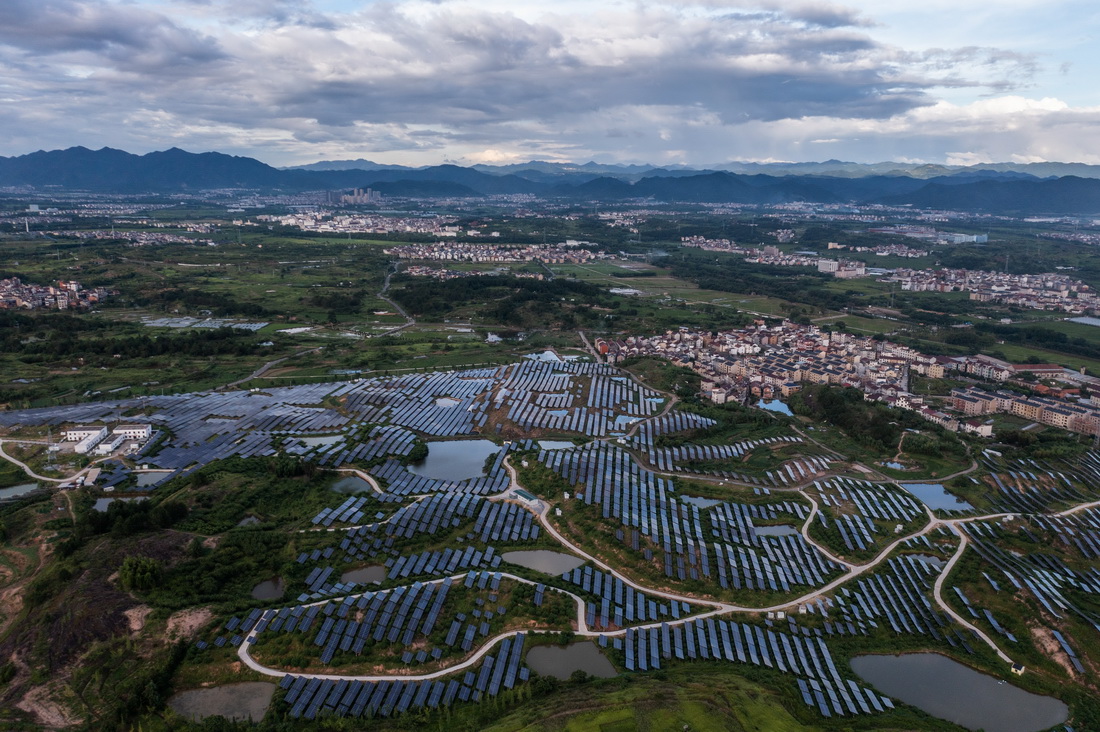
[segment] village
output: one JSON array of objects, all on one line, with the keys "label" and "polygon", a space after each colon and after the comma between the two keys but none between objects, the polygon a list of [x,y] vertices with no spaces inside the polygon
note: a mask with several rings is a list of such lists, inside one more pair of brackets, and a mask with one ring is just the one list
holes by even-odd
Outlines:
[{"label": "village", "polygon": [[[620,341],[598,341],[596,346],[613,364],[635,356],[656,356],[690,368],[703,377],[703,394],[719,405],[731,401],[747,403],[788,397],[806,384],[825,384],[859,388],[867,399],[916,412],[925,419],[947,429],[991,437],[995,431],[989,415],[1004,414],[1086,435],[1100,435],[1100,403],[1083,397],[1081,387],[1095,386],[1095,378],[1052,364],[1013,364],[988,356],[931,356],[897,343],[786,322],[770,326],[760,319],[749,327],[712,334],[683,328],[653,337],[629,337]],[[963,385],[946,396],[932,397],[913,393],[909,382],[912,373],[932,379],[959,379]]]}]

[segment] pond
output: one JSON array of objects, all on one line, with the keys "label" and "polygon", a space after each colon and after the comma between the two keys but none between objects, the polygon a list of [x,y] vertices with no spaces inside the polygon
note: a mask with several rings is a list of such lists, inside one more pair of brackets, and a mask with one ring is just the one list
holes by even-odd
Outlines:
[{"label": "pond", "polygon": [[285,588],[285,584],[281,576],[273,579],[262,582],[254,586],[251,591],[251,598],[259,600],[271,600],[280,598],[284,594]]},{"label": "pond", "polygon": [[374,565],[348,570],[342,573],[340,582],[345,583],[352,583],[352,582],[364,584],[380,582],[385,581],[387,573],[386,567],[381,565]]},{"label": "pond", "polygon": [[983,729],[987,732],[1037,732],[1065,722],[1068,717],[1068,707],[1058,699],[1034,694],[972,669],[945,656],[932,653],[913,653],[896,656],[866,655],[853,658],[851,664],[853,671],[861,678],[875,686],[880,692],[914,706],[934,716],[973,730]]},{"label": "pond", "polygon": [[617,415],[614,423],[617,428],[620,428],[634,424],[636,422],[640,421],[641,418],[627,415]]},{"label": "pond", "polygon": [[501,449],[494,443],[488,440],[454,440],[427,442],[428,454],[423,461],[408,466],[408,470],[416,475],[443,480],[457,481],[484,476],[483,466],[488,456],[495,454]]},{"label": "pond", "polygon": [[0,500],[13,498],[24,495],[38,488],[38,484],[32,482],[8,487],[0,489]]},{"label": "pond", "polygon": [[901,487],[916,497],[933,510],[958,511],[964,511],[973,510],[973,506],[947,491],[942,484],[900,483]]},{"label": "pond", "polygon": [[791,525],[780,524],[782,525],[764,526],[754,526],[755,533],[759,536],[776,536],[774,537],[796,535],[800,533],[799,529]]},{"label": "pond", "polygon": [[371,484],[358,476],[352,475],[341,478],[328,487],[332,491],[344,494],[354,494],[362,492],[370,492],[373,490]]},{"label": "pond", "polygon": [[147,472],[135,472],[136,482],[136,487],[148,487],[154,485],[163,480],[170,475],[172,471],[149,471]]},{"label": "pond", "polygon": [[584,564],[584,560],[573,555],[549,550],[529,550],[502,553],[503,560],[520,566],[554,575],[560,575]]},{"label": "pond", "polygon": [[135,501],[143,501],[148,499],[145,497],[111,497],[107,498],[98,498],[93,505],[93,510],[100,512],[106,512],[110,504],[116,501],[122,501],[126,502]]},{"label": "pond", "polygon": [[547,450],[571,449],[577,446],[572,441],[564,440],[539,440],[538,444],[542,449]]},{"label": "pond", "polygon": [[533,648],[527,653],[526,662],[531,669],[540,674],[551,676],[566,681],[575,670],[582,670],[593,676],[600,678],[610,678],[616,676],[617,672],[611,662],[603,655],[595,644],[589,641],[581,641],[565,647],[541,645]]},{"label": "pond", "polygon": [[198,721],[213,716],[221,716],[234,721],[260,721],[266,713],[276,688],[275,683],[263,682],[245,682],[214,687],[186,691],[175,694],[168,701],[168,705],[178,714],[192,721]]},{"label": "pond", "polygon": [[255,516],[247,516],[241,520],[235,525],[238,527],[244,527],[249,526],[256,525],[260,523],[260,519]]},{"label": "pond", "polygon": [[335,435],[304,437],[297,437],[298,440],[310,447],[315,447],[332,445],[344,439],[344,435],[340,434]]},{"label": "pond", "polygon": [[682,495],[681,493],[680,498],[686,502],[704,509],[722,504],[725,501],[697,496]]},{"label": "pond", "polygon": [[459,400],[449,397],[439,397],[435,399],[435,406],[439,408],[452,408],[457,406],[461,403]]},{"label": "pond", "polygon": [[775,412],[781,413],[788,416],[793,416],[793,413],[787,405],[781,401],[775,399],[768,401],[762,399],[755,404],[759,408]]},{"label": "pond", "polygon": [[920,553],[909,555],[914,558],[929,565],[938,570],[943,569],[946,565],[946,561],[940,557],[929,554]]},{"label": "pond", "polygon": [[886,461],[882,463],[884,466],[894,470],[905,470],[908,468],[903,464],[896,461]]}]

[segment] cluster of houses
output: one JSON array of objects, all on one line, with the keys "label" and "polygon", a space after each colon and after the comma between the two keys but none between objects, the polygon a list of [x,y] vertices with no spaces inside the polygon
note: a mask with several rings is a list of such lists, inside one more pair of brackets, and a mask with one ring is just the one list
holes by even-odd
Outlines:
[{"label": "cluster of houses", "polygon": [[63,310],[88,308],[110,296],[111,292],[102,288],[94,288],[84,289],[78,281],[60,281],[54,285],[45,286],[23,282],[19,277],[0,279],[0,309],[52,309]]},{"label": "cluster of houses", "polygon": [[1024,274],[1020,275],[978,270],[954,269],[922,270],[898,269],[886,280],[898,282],[902,290],[922,292],[968,292],[971,300],[982,302],[997,302],[1033,309],[1060,311],[1077,314],[1084,314],[1100,309],[1100,298],[1083,282],[1059,273]]},{"label": "cluster of houses", "polygon": [[545,274],[534,272],[518,272],[505,268],[490,270],[455,270],[418,265],[410,265],[402,271],[412,276],[428,277],[440,280],[447,280],[460,278],[504,275],[524,279],[532,279],[541,280],[545,279]]},{"label": "cluster of houses", "polygon": [[828,273],[840,279],[848,279],[868,276],[868,270],[864,262],[823,257],[811,252],[800,252],[788,253],[781,251],[776,245],[767,245],[761,248],[751,247],[743,247],[728,239],[709,239],[699,236],[681,237],[682,246],[742,255],[748,263],[795,267],[816,267],[819,272]]},{"label": "cluster of houses", "polygon": [[596,345],[612,364],[633,356],[657,356],[694,370],[703,377],[703,393],[717,404],[735,400],[743,403],[789,396],[811,383],[858,387],[866,398],[916,412],[929,421],[953,431],[966,431],[987,437],[993,434],[988,415],[996,413],[1014,414],[1036,422],[1087,434],[1100,434],[1100,411],[1090,402],[1072,400],[1077,390],[1036,386],[1036,391],[1045,391],[1049,396],[1024,396],[1006,391],[988,393],[974,387],[955,392],[941,404],[910,392],[910,373],[917,373],[934,379],[957,375],[1002,382],[1022,383],[1020,377],[1060,378],[1078,375],[1052,363],[1015,365],[986,356],[931,356],[900,344],[785,322],[770,326],[761,320],[748,327],[715,334],[683,328],[652,337],[631,337],[621,340],[598,341]]},{"label": "cluster of houses", "polygon": [[305,211],[284,215],[256,215],[256,222],[241,220],[237,225],[259,225],[259,222],[295,227],[305,231],[311,231],[321,233],[412,233],[431,234],[435,236],[457,236],[462,229],[454,223],[459,219],[452,216],[421,216],[407,217],[365,214],[347,215],[335,215],[323,211]]},{"label": "cluster of houses", "polygon": [[403,259],[489,263],[514,263],[535,261],[550,264],[583,263],[599,259],[610,259],[609,254],[584,247],[588,242],[568,240],[557,244],[517,245],[500,245],[459,242],[438,242],[431,244],[410,244],[391,247],[384,250],[386,254]]}]

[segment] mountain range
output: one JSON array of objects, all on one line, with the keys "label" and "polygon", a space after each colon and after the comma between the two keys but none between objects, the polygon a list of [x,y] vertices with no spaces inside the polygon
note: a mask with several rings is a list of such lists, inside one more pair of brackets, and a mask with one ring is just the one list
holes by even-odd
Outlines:
[{"label": "mountain range", "polygon": [[636,199],[670,202],[768,204],[803,202],[830,204],[880,204],[1002,213],[1100,214],[1100,166],[1068,163],[995,164],[968,166],[921,165],[905,163],[858,164],[832,160],[819,163],[732,163],[705,169],[555,163],[540,161],[514,165],[466,167],[448,164],[417,168],[379,164],[366,160],[327,161],[282,170],[253,159],[214,152],[190,153],[176,148],[139,155],[109,148],[94,150],[76,147],[0,159],[0,187],[32,187],[37,190],[76,190],[131,194],[244,188],[271,191],[341,190],[370,187],[393,197],[475,197],[508,194],[525,194],[581,201],[610,201]]}]

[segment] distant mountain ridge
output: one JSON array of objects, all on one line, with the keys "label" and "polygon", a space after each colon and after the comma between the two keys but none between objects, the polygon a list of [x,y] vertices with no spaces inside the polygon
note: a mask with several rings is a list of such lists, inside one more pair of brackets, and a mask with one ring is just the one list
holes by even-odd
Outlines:
[{"label": "distant mountain ridge", "polygon": [[880,163],[871,165],[833,161],[818,163],[735,163],[698,170],[676,166],[668,168],[605,165],[592,162],[577,165],[536,161],[519,165],[466,167],[450,164],[414,168],[379,164],[366,160],[328,161],[282,170],[250,158],[211,152],[193,154],[176,148],[140,155],[104,147],[95,151],[76,146],[65,150],[41,151],[9,158],[0,157],[0,186],[29,186],[44,190],[54,189],[120,193],[158,193],[218,189],[250,189],[291,192],[373,187],[387,195],[413,197],[469,197],[508,194],[525,194],[583,201],[645,199],[668,202],[770,204],[801,202],[828,204],[886,204],[1003,213],[1100,214],[1100,166],[1069,163],[996,164],[954,167],[918,164]]}]

